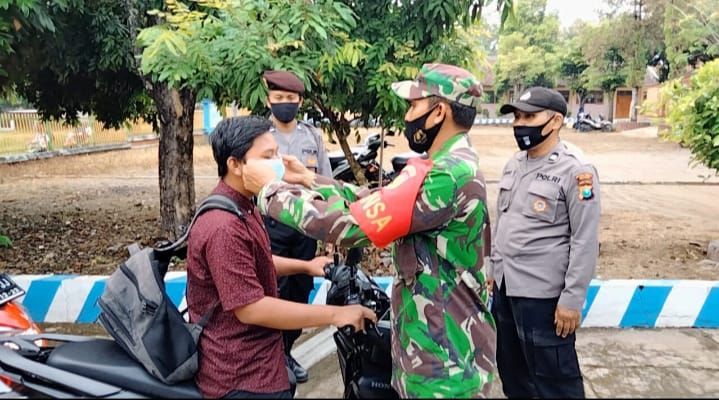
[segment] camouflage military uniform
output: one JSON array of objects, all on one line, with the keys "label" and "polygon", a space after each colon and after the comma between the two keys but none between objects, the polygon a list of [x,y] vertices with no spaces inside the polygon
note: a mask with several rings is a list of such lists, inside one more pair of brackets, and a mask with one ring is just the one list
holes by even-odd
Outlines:
[{"label": "camouflage military uniform", "polygon": [[[488,255],[490,246],[485,182],[479,167],[477,154],[470,144],[468,135],[458,133],[446,142],[427,162],[431,167],[420,183],[412,189],[410,181],[398,182],[399,177],[387,187],[372,191],[317,175],[309,190],[277,181],[266,185],[258,195],[258,204],[262,212],[313,237],[348,247],[367,246],[371,240],[378,245],[384,245],[373,238],[351,210],[353,204],[363,204],[370,211],[379,204],[396,210],[388,212],[385,223],[391,225],[396,223],[391,218],[413,204],[405,233],[387,239],[395,241],[392,253],[397,275],[392,290],[392,334],[393,386],[402,398],[457,397],[483,397],[487,395],[494,376],[496,338],[495,323],[487,307],[488,297],[483,269],[484,257]],[[434,94],[439,90],[444,96],[465,104],[474,100],[462,94],[475,83],[475,79],[449,80],[439,71],[435,70],[423,75],[428,81],[418,84],[413,80],[411,90]],[[399,191],[401,202],[389,194],[393,190]],[[393,85],[393,89],[401,95],[402,85]]]}]

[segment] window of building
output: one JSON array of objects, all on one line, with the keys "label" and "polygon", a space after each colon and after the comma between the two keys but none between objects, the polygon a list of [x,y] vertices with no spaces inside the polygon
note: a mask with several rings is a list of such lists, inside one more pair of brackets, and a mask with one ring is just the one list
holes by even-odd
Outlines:
[{"label": "window of building", "polygon": [[590,91],[587,96],[585,100],[586,105],[587,104],[603,104],[604,102],[604,93],[601,91]]}]

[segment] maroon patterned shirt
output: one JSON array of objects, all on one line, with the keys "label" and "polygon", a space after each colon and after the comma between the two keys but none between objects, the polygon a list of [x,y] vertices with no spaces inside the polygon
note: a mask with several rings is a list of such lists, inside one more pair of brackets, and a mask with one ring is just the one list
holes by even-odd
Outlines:
[{"label": "maroon patterned shirt", "polygon": [[213,192],[230,196],[246,215],[247,225],[235,215],[222,210],[209,210],[199,217],[192,228],[188,242],[187,273],[187,300],[191,321],[196,322],[219,299],[221,303],[206,326],[200,339],[200,363],[196,381],[203,396],[218,398],[233,390],[239,390],[260,393],[273,393],[290,389],[285,362],[281,331],[240,322],[234,314],[236,308],[255,302],[266,296],[278,297],[276,273],[272,259],[269,239],[259,212],[252,202],[230,187],[221,180]]}]

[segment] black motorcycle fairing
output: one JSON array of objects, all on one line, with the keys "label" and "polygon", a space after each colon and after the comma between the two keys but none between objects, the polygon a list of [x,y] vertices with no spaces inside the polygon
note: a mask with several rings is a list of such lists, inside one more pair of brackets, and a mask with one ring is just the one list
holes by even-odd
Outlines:
[{"label": "black motorcycle fairing", "polygon": [[[350,265],[344,264],[329,269],[326,278],[332,282],[326,296],[326,304],[333,305],[344,305],[348,304],[348,300],[354,291],[359,295],[360,303],[372,309],[381,317],[388,311],[390,305],[390,301],[389,297],[375,281],[359,268]],[[355,288],[351,286],[353,281],[351,275],[354,271],[354,282]]]},{"label": "black motorcycle fairing", "polygon": [[345,387],[344,398],[394,399],[399,397],[396,392],[391,386],[391,337],[389,315],[388,311],[375,326],[368,327],[365,332],[354,332],[350,329],[346,330],[341,329],[334,333],[334,339],[339,357],[340,370]]},{"label": "black motorcycle fairing", "polygon": [[337,350],[341,375],[345,388],[343,397],[347,399],[367,398],[390,399],[399,397],[391,386],[391,340],[390,299],[384,290],[368,275],[361,269],[350,264],[339,264],[339,254],[335,253],[335,262],[325,268],[325,278],[331,281],[326,298],[326,303],[338,305],[361,304],[373,310],[379,318],[376,324],[366,321],[364,332],[355,332],[352,326],[341,327],[333,335]]},{"label": "black motorcycle fairing", "polygon": [[159,398],[203,398],[193,381],[189,381],[174,385],[167,385],[156,379],[146,372],[144,368],[134,360],[119,346],[111,339],[98,339],[81,342],[64,343],[58,346],[50,353],[46,364],[50,366],[114,385]]}]

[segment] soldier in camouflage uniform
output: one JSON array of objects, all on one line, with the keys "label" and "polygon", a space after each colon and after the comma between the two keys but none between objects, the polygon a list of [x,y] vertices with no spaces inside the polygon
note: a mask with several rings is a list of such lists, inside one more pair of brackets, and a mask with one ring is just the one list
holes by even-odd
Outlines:
[{"label": "soldier in camouflage uniform", "polygon": [[451,65],[425,64],[414,81],[395,82],[392,87],[395,93],[411,103],[406,115],[406,136],[412,150],[427,155],[411,160],[394,181],[385,187],[371,191],[314,174],[293,157],[285,157],[287,169],[283,179],[300,187],[280,181],[270,172],[249,164],[243,171],[249,189],[258,193],[258,203],[261,211],[316,238],[347,247],[365,246],[371,242],[380,248],[394,242],[392,253],[397,274],[392,290],[392,332],[393,386],[402,398],[456,397],[486,397],[494,380],[496,335],[494,321],[487,307],[488,297],[483,262],[490,249],[485,180],[479,169],[478,157],[467,136],[476,115],[476,105],[482,93],[480,82],[466,70]]}]

